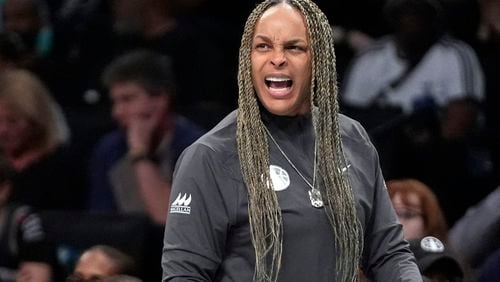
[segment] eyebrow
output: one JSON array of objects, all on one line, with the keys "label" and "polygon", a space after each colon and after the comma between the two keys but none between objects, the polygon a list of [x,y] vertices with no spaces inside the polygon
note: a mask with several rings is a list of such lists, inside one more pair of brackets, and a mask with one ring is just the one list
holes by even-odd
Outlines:
[{"label": "eyebrow", "polygon": [[[307,44],[308,42],[305,40],[301,38],[295,38],[284,42],[285,45],[301,43]],[[272,41],[269,37],[265,35],[258,34],[254,36],[254,39],[260,39],[267,42],[271,42]]]}]

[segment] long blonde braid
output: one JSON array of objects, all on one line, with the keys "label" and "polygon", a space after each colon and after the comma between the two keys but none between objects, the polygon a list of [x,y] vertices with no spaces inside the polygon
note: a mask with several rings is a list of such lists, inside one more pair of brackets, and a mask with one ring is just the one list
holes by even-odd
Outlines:
[{"label": "long blonde braid", "polygon": [[338,252],[336,263],[338,281],[352,281],[356,279],[363,243],[362,229],[357,217],[353,192],[344,173],[346,166],[341,145],[340,131],[338,121],[337,82],[332,31],[327,19],[317,5],[308,0],[297,0],[283,1],[269,0],[261,3],[253,11],[247,20],[241,42],[239,57],[238,83],[239,87],[239,108],[237,120],[237,140],[241,169],[249,194],[249,220],[256,259],[254,279],[258,281],[277,281],[281,262],[283,233],[281,212],[276,193],[269,187],[272,183],[269,174],[269,151],[268,140],[262,124],[257,98],[252,82],[251,67],[251,52],[254,29],[259,17],[271,6],[285,2],[297,7],[304,15],[311,42],[312,57],[311,107],[318,107],[317,116],[314,120],[318,146],[317,156],[321,187],[326,204],[325,208],[333,230],[336,248]]}]

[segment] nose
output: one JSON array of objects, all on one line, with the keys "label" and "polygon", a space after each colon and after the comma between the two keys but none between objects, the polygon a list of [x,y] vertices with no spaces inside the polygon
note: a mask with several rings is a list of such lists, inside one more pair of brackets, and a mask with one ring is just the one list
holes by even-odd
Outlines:
[{"label": "nose", "polygon": [[283,51],[281,50],[277,50],[276,53],[275,51],[271,60],[271,62],[274,66],[279,67],[281,67],[285,65],[287,60],[286,61],[286,57]]}]

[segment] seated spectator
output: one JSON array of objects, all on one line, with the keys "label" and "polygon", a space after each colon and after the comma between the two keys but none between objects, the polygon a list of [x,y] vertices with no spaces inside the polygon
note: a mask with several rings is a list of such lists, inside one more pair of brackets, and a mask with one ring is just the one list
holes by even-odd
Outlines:
[{"label": "seated spectator", "polygon": [[427,236],[434,236],[445,242],[447,241],[447,226],[438,201],[431,189],[423,183],[414,179],[403,179],[401,180],[391,180],[387,182],[387,188],[392,202],[403,228],[405,239],[410,240]]},{"label": "seated spectator", "polygon": [[47,4],[44,0],[4,0],[1,9],[2,10],[3,30],[7,32],[12,32],[18,34],[27,50],[28,55],[24,63],[26,67],[31,67],[33,63],[49,54],[52,48],[53,38],[53,33],[50,21],[50,13]]},{"label": "seated spectator", "polygon": [[33,281],[46,282],[50,281],[54,278],[51,264],[54,259],[53,253],[46,243],[46,237],[40,217],[27,206],[16,204],[10,200],[10,195],[12,191],[11,181],[14,173],[14,171],[3,155],[0,155],[0,265],[0,281],[6,282],[15,281]]},{"label": "seated spectator", "polygon": [[174,113],[173,108],[173,97],[175,89],[174,79],[169,58],[150,51],[134,51],[117,59],[106,68],[103,76],[104,84],[108,87],[113,105],[112,109],[113,115],[120,128],[103,137],[97,145],[93,154],[90,165],[91,186],[90,201],[90,209],[96,211],[115,211],[125,213],[145,213],[156,223],[161,225],[165,223],[169,200],[172,171],[180,153],[203,133],[199,127],[187,119]]},{"label": "seated spectator", "polygon": [[[474,102],[481,100],[484,95],[484,84],[481,67],[474,51],[465,43],[449,37],[445,32],[443,9],[436,0],[392,0],[387,2],[385,8],[387,19],[394,30],[392,34],[381,39],[355,59],[346,81],[342,98],[344,103],[351,106],[364,108],[369,106],[396,107],[406,114],[411,114],[426,107],[436,107],[442,109],[441,131],[440,135],[447,139],[456,139],[464,136],[475,119]],[[456,116],[459,112],[464,115]]]},{"label": "seated spectator", "polygon": [[465,273],[462,266],[454,253],[450,252],[446,246],[438,239],[432,236],[426,236],[426,237],[410,240],[410,248],[415,255],[420,272],[424,277],[424,281],[434,282],[449,281],[457,282],[464,281]]},{"label": "seated spectator", "polygon": [[[5,0],[0,2],[0,9],[3,22],[1,24],[0,29],[5,32],[17,34],[23,45],[24,51],[18,60],[19,66],[28,70],[36,74],[52,92],[56,99],[58,94],[55,90],[57,84],[66,83],[59,76],[57,64],[55,48],[57,36],[52,24],[50,11],[47,4],[47,0]],[[63,94],[69,96],[67,92]]]},{"label": "seated spectator", "polygon": [[63,114],[42,82],[33,74],[23,70],[11,70],[0,73],[0,151],[4,153],[17,174],[12,178],[13,192],[12,199],[38,209],[74,209],[83,208],[84,199],[83,194],[84,181],[83,172],[73,160],[71,151],[69,147],[69,134]]},{"label": "seated spectator", "polygon": [[68,282],[91,281],[109,279],[118,275],[124,274],[125,275],[135,275],[137,270],[133,258],[121,251],[113,247],[106,245],[97,245],[88,249],[82,253],[77,262],[73,273],[67,280]]},{"label": "seated spectator", "polygon": [[388,0],[384,8],[385,14],[393,33],[379,39],[369,48],[361,52],[352,62],[342,84],[341,102],[345,113],[358,120],[366,127],[379,152],[384,176],[390,178],[412,177],[428,184],[441,202],[444,214],[449,223],[453,223],[476,200],[467,191],[473,176],[468,168],[470,164],[467,155],[467,139],[477,128],[479,108],[478,103],[484,99],[484,79],[483,72],[476,54],[469,45],[452,37],[447,33],[445,14],[438,0]]}]

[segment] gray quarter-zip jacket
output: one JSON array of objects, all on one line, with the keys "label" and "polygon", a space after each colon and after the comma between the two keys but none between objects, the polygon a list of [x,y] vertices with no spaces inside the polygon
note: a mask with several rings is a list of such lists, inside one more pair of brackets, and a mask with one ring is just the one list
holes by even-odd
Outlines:
[{"label": "gray quarter-zip jacket", "polygon": [[[255,260],[254,249],[252,245],[248,217],[248,193],[241,174],[236,144],[236,111],[233,111],[209,132],[184,151],[176,165],[170,199],[170,207],[166,226],[162,259],[163,281],[253,281]],[[292,166],[291,161],[305,178],[312,183],[314,167],[314,133],[310,115],[299,117],[281,117],[263,113],[263,121],[282,151],[270,140],[270,173],[282,212],[283,226],[283,256],[278,281],[336,281],[335,261],[340,258],[336,253],[332,228],[323,208],[312,207],[308,192],[310,188]],[[412,253],[403,237],[402,227],[392,207],[381,172],[376,151],[360,123],[340,114],[340,126],[343,148],[347,164],[345,170],[355,194],[357,214],[363,228],[364,236],[363,256],[361,264],[367,276],[374,281],[422,281]]]}]

